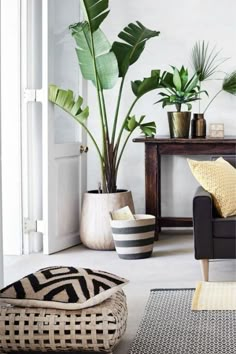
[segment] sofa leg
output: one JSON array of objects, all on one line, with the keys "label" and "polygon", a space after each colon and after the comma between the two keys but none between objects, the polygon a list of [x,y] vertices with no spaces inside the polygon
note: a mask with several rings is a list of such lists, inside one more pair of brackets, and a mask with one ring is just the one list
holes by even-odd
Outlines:
[{"label": "sofa leg", "polygon": [[209,260],[207,259],[202,259],[200,260],[201,268],[202,276],[204,281],[208,281],[209,275]]}]

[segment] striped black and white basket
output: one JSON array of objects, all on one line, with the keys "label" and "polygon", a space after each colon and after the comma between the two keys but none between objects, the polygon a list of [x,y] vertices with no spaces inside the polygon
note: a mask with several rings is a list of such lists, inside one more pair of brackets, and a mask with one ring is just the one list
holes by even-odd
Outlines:
[{"label": "striped black and white basket", "polygon": [[152,253],[153,248],[155,225],[155,217],[151,215],[138,214],[133,216],[135,216],[135,220],[111,220],[112,233],[115,244],[115,248],[120,258],[125,259],[138,259],[150,257]]}]

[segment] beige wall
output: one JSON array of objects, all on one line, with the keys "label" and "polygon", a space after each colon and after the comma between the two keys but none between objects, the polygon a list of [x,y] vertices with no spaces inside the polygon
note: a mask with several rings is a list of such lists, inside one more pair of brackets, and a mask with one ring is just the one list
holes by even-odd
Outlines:
[{"label": "beige wall", "polygon": [[[111,13],[104,23],[102,28],[112,43],[116,39],[116,35],[130,22],[138,20],[151,29],[155,29],[161,32],[160,36],[149,41],[143,54],[139,61],[131,68],[127,82],[121,113],[125,114],[133,97],[129,84],[129,80],[141,79],[149,74],[152,68],[168,69],[170,65],[179,66],[183,64],[190,67],[190,52],[195,41],[204,39],[222,50],[222,57],[231,57],[228,61],[223,64],[222,69],[228,71],[236,69],[236,48],[235,43],[236,33],[235,18],[236,4],[234,0],[218,1],[207,0],[203,1],[196,1],[183,0],[178,4],[175,0],[163,1],[150,0],[142,1],[132,0],[124,1],[110,0]],[[164,157],[162,165],[162,171],[163,215],[191,215],[191,199],[196,183],[190,173],[184,157]],[[142,145],[134,144],[131,140],[124,155],[119,176],[119,187],[124,187],[132,190],[137,211],[144,211],[144,149]],[[206,114],[207,124],[211,122],[224,122],[226,134],[236,134],[236,97],[222,93],[212,105]],[[142,99],[133,111],[137,116],[145,114],[148,120],[156,120],[158,136],[168,134],[166,111],[162,109],[160,105],[152,105],[157,99],[157,94],[153,92]],[[97,158],[91,145],[88,157],[88,189],[95,188],[99,180],[99,167]],[[89,120],[90,127],[99,133],[98,120],[96,116],[96,106],[90,103],[96,100],[93,86],[89,86],[89,98],[91,113]],[[109,101],[109,120],[112,121],[116,90],[106,94]],[[209,81],[206,86],[211,97],[216,93],[220,86],[220,81]],[[202,106],[206,106],[207,100],[202,100]],[[133,136],[139,135],[137,130]]]}]

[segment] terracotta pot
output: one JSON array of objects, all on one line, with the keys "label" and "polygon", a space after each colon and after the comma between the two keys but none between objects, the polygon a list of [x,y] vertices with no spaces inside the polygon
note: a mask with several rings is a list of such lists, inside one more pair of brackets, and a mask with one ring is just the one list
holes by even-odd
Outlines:
[{"label": "terracotta pot", "polygon": [[188,138],[189,136],[190,120],[191,116],[191,112],[168,112],[168,120],[169,124],[170,136],[172,138]]},{"label": "terracotta pot", "polygon": [[97,191],[90,191],[84,194],[81,216],[80,233],[80,238],[82,243],[87,247],[92,249],[101,250],[111,250],[115,249],[114,241],[113,240],[110,222],[110,212],[128,205],[134,214],[134,207],[132,195],[130,191],[118,190],[118,193],[103,193],[99,194]]}]

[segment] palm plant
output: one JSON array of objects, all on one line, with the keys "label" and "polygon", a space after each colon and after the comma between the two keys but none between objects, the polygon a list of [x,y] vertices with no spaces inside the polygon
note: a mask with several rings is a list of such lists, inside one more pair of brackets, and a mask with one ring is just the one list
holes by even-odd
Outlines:
[{"label": "palm plant", "polygon": [[205,113],[207,109],[208,109],[210,105],[220,93],[224,91],[233,95],[236,95],[236,71],[234,71],[230,74],[228,74],[223,78],[221,89],[215,94],[206,107],[203,113]]},{"label": "palm plant", "polygon": [[[211,50],[209,47],[209,43],[206,44],[204,40],[202,41],[196,42],[192,50],[191,59],[193,67],[195,71],[199,78],[199,82],[200,88],[202,82],[207,80],[219,71],[220,65],[224,63],[229,58],[220,58],[219,55],[221,51],[217,51],[214,46]],[[207,105],[203,113],[204,114],[207,110],[211,104],[220,93],[224,91],[234,95],[236,95],[236,71],[234,71],[230,74],[226,74],[222,80],[222,84],[221,88],[213,97]],[[200,101],[199,103],[199,112],[200,110]]]},{"label": "palm plant", "polygon": [[[118,128],[118,123],[120,116],[120,109],[123,90],[126,77],[129,67],[137,61],[144,50],[146,42],[151,38],[159,35],[159,31],[154,31],[147,28],[139,22],[131,23],[120,32],[117,36],[123,41],[116,41],[111,45],[100,27],[100,26],[109,13],[109,0],[80,0],[84,10],[85,21],[74,24],[69,27],[77,46],[76,51],[81,72],[85,79],[92,82],[96,89],[102,139],[102,144],[99,146],[92,131],[87,126],[87,119],[89,115],[89,107],[82,108],[83,99],[81,96],[75,97],[74,93],[70,90],[64,90],[54,85],[50,85],[49,90],[49,100],[60,107],[70,115],[84,128],[94,144],[100,160],[102,179],[102,186],[103,192],[111,193],[116,192],[117,176],[120,163],[126,145],[133,131],[138,127],[147,136],[151,136],[155,134],[156,128],[155,122],[143,123],[144,116],[137,118],[132,113],[134,106],[141,97],[148,92],[158,87],[160,79],[160,72],[157,70],[152,71],[150,77],[130,83],[135,97],[125,116],[121,118],[120,125]],[[104,91],[113,88],[119,79],[120,85],[113,119],[111,123],[108,116],[106,99]],[[127,135],[123,140],[123,134],[127,130]]]},{"label": "palm plant", "polygon": [[209,47],[209,43],[207,43],[203,40],[204,41],[199,41],[195,43],[192,50],[191,57],[192,65],[196,74],[198,75],[200,83],[208,79],[217,72],[217,71],[219,67],[223,62],[227,60],[227,58],[220,58],[219,56],[221,51],[217,51],[215,47],[214,46],[211,50]]}]

